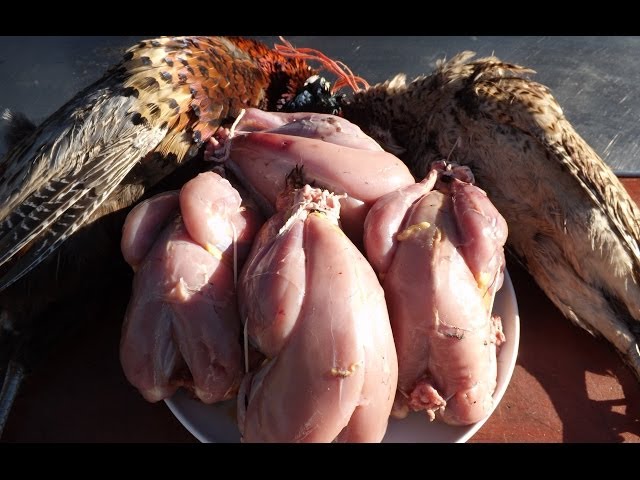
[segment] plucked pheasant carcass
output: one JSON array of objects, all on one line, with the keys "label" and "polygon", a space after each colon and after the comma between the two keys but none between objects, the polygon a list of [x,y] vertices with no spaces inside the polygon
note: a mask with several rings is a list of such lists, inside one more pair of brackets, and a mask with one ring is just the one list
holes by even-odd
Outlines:
[{"label": "plucked pheasant carcass", "polygon": [[459,167],[442,161],[433,163],[427,176],[421,182],[399,189],[380,198],[370,211],[365,222],[364,241],[367,257],[378,274],[382,283],[398,353],[398,391],[393,414],[403,419],[410,410],[423,411],[433,420],[438,412],[446,423],[456,425],[469,425],[484,419],[493,409],[497,375],[497,350],[505,340],[500,317],[492,314],[495,294],[503,285],[505,262],[503,247],[507,237],[506,223],[485,194],[473,184],[473,176],[467,167]]},{"label": "plucked pheasant carcass", "polygon": [[242,263],[262,222],[260,214],[243,202],[239,193],[229,182],[213,172],[204,172],[185,184],[181,191],[162,194],[140,204],[127,216],[123,230],[122,249],[125,259],[136,270],[131,297],[124,319],[120,350],[121,366],[126,377],[148,401],[153,402],[172,396],[179,387],[188,388],[202,402],[210,404],[234,397],[243,377],[245,367],[240,336],[241,323],[238,314],[236,294],[237,265]]},{"label": "plucked pheasant carcass", "polygon": [[[470,167],[479,186],[488,194],[510,226],[509,246],[522,260],[543,289],[568,318],[611,341],[638,375],[640,371],[639,332],[638,247],[640,212],[610,170],[573,129],[546,88],[526,78],[528,70],[490,58],[472,61],[467,53],[439,65],[435,73],[406,84],[404,77],[362,90],[349,99],[330,93],[320,79],[312,78],[300,52],[276,51],[251,41],[213,37],[154,39],[131,49],[124,61],[74,98],[32,132],[26,132],[0,164],[0,301],[2,320],[0,367],[5,377],[0,403],[0,428],[4,422],[20,380],[32,361],[30,352],[43,351],[43,338],[50,340],[52,314],[79,321],[68,299],[96,288],[83,280],[95,270],[127,272],[114,266],[124,211],[208,140],[224,142],[226,131],[243,107],[256,106],[266,109],[316,110],[340,113],[405,161],[416,177],[423,178],[431,161],[445,158]],[[57,289],[44,288],[57,280]],[[90,242],[92,249],[80,248]]]},{"label": "plucked pheasant carcass", "polygon": [[244,441],[306,442],[313,441],[380,442],[385,434],[397,383],[398,364],[384,294],[371,267],[363,255],[339,228],[340,196],[308,185],[284,193],[276,214],[269,219],[258,235],[239,281],[239,306],[248,337],[266,357],[261,366],[245,376],[238,398],[238,422]]}]

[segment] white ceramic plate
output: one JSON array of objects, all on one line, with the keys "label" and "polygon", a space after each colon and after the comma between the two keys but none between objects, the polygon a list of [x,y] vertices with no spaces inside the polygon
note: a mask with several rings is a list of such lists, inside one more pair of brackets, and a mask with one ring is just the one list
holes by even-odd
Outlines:
[{"label": "white ceramic plate", "polygon": [[[192,399],[184,391],[179,391],[171,398],[165,401],[172,412],[188,431],[202,442],[240,442],[240,437],[235,418],[235,400],[212,405],[206,405]],[[509,276],[506,271],[503,286],[496,296],[493,311],[501,316],[505,335],[507,340],[502,346],[498,355],[498,365],[497,386],[494,396],[494,410],[502,398],[510,381],[515,365],[518,351],[520,330],[518,308],[514,290]],[[456,427],[448,425],[440,421],[429,422],[424,413],[414,413],[402,420],[391,419],[383,442],[465,442],[477,432],[489,417],[470,426]]]}]

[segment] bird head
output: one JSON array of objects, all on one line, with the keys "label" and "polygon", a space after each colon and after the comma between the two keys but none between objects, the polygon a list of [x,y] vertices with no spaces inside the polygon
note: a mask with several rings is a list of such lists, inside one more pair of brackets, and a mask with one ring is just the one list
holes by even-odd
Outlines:
[{"label": "bird head", "polygon": [[[369,87],[368,83],[360,77],[353,74],[349,67],[339,61],[333,60],[318,50],[307,48],[297,48],[280,36],[281,43],[274,46],[276,52],[284,57],[296,60],[319,62],[320,66],[319,70],[309,69],[312,73],[298,89],[282,96],[278,104],[277,109],[284,112],[311,112],[338,115],[342,112],[342,108],[347,101],[347,95],[340,90],[347,85],[356,93]],[[325,78],[319,75],[318,71],[325,71],[334,75],[338,78],[333,85]]]},{"label": "bird head", "polygon": [[341,111],[346,99],[346,94],[342,93],[333,93],[331,89],[331,85],[325,78],[318,75],[314,75],[309,78],[290,100],[283,102],[280,110],[284,112],[306,112],[325,113],[334,115],[338,115]]}]

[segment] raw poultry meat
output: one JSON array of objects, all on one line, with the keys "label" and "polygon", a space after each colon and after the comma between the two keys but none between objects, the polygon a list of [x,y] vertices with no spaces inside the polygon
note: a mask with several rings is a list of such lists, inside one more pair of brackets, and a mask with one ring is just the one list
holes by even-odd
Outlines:
[{"label": "raw poultry meat", "polygon": [[[231,144],[227,165],[266,207],[274,211],[278,194],[284,190],[286,176],[297,166],[301,166],[306,182],[329,190],[337,194],[349,193],[341,201],[341,220],[344,231],[358,245],[362,240],[362,227],[368,210],[378,198],[387,193],[416,182],[407,167],[396,157],[384,151],[355,125],[341,118],[325,114],[288,114],[265,112],[249,108],[236,127],[236,135]],[[243,135],[242,131],[252,131],[251,135]],[[361,154],[363,150],[369,151],[366,155]]]},{"label": "raw poultry meat", "polygon": [[397,359],[382,289],[370,265],[338,226],[340,204],[334,194],[307,185],[290,195],[288,208],[283,208],[266,223],[257,237],[239,282],[239,303],[248,338],[266,357],[264,365],[245,377],[238,398],[238,422],[244,441],[311,442],[347,441],[354,442],[379,442],[385,434],[397,384]]},{"label": "raw poultry meat", "polygon": [[507,235],[506,222],[481,190],[469,183],[473,177],[467,167],[454,167],[438,161],[423,181],[383,196],[372,208],[366,220],[364,242],[368,258],[382,279],[398,354],[399,370],[398,393],[393,413],[401,418],[410,410],[425,410],[432,420],[438,410],[446,423],[464,425],[474,423],[487,416],[492,408],[497,372],[496,349],[504,339],[499,318],[491,314],[493,299],[503,280],[504,258],[503,248]]},{"label": "raw poultry meat", "polygon": [[[163,194],[136,207],[126,220],[122,242],[123,256],[137,270],[123,328],[120,359],[127,378],[148,401],[157,401],[170,396],[181,386],[188,387],[202,402],[211,403],[233,397],[237,392],[244,370],[240,323],[237,313],[234,270],[247,254],[253,237],[260,224],[259,218],[253,211],[242,206],[240,195],[227,180],[212,172],[206,172],[188,182],[179,193]],[[181,215],[177,215],[179,202]]]}]

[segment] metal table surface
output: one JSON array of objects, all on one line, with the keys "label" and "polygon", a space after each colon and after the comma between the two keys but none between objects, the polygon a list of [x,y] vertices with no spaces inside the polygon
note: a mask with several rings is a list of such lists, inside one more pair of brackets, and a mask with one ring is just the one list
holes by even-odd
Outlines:
[{"label": "metal table surface", "polygon": [[[550,87],[576,129],[619,174],[640,175],[640,121],[640,62],[630,61],[640,46],[639,37],[288,37],[294,45],[318,48],[331,57],[344,61],[357,74],[375,84],[403,71],[409,78],[433,71],[436,60],[468,48],[483,56],[494,53],[501,59],[536,69],[536,79]],[[515,265],[509,265],[520,308],[522,335],[518,363],[508,391],[492,418],[471,440],[483,442],[564,441],[640,441],[640,385],[608,344],[571,325],[545,297],[528,274]],[[118,342],[123,306],[113,305],[112,311],[97,312],[92,325],[79,335],[66,341],[41,370],[28,379],[20,395],[1,441],[103,441],[186,442],[194,440],[179,424],[163,404],[148,405],[125,380],[118,362]],[[118,60],[125,49],[141,37],[1,37],[0,42],[0,107],[24,112],[34,120],[43,119]],[[628,179],[625,184],[638,202],[640,198],[640,180]],[[278,37],[257,37],[272,44]]]}]

